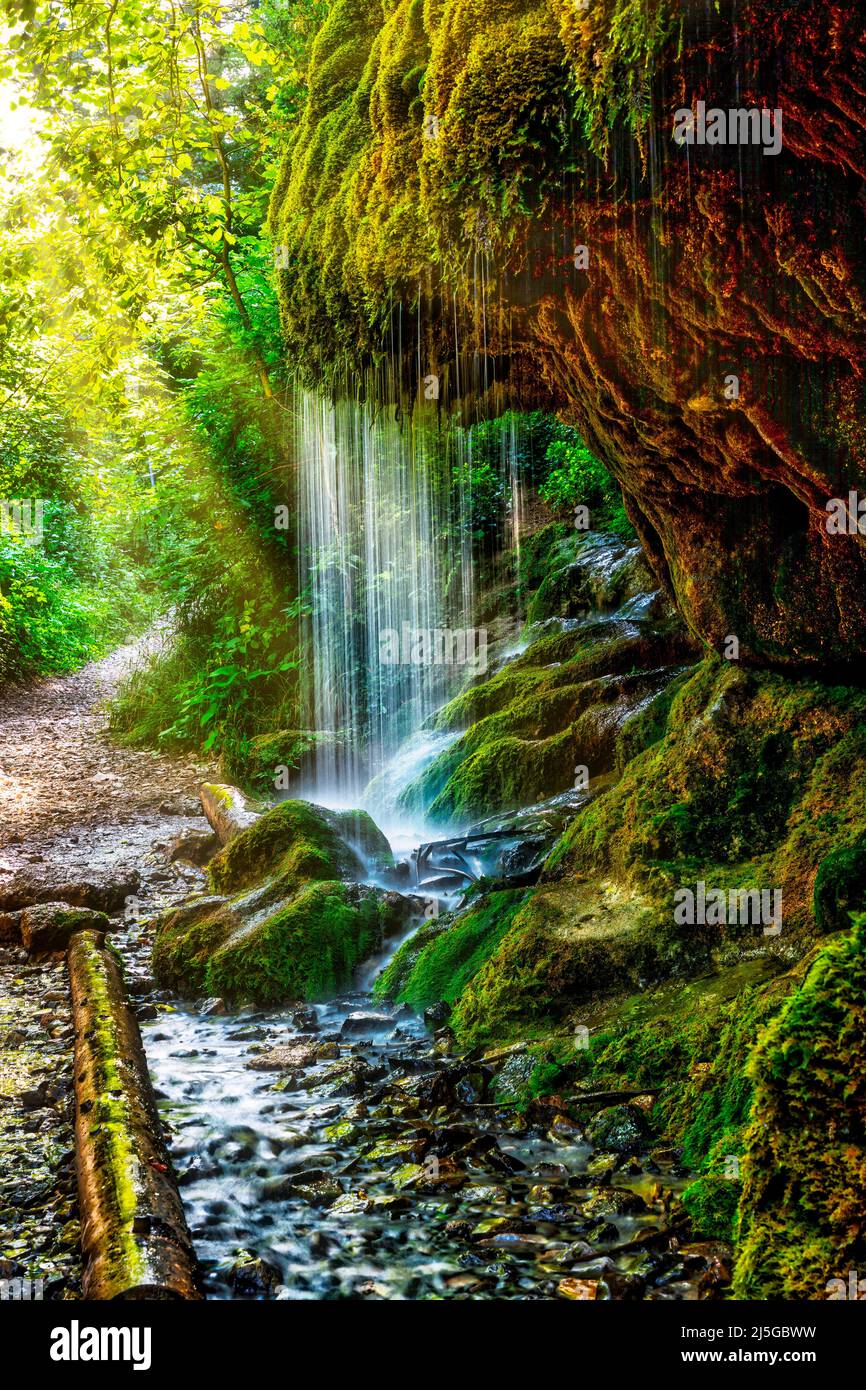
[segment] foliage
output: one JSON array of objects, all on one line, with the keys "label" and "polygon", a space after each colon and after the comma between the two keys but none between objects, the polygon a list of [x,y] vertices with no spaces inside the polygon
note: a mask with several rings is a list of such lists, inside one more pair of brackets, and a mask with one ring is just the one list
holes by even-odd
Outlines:
[{"label": "foliage", "polygon": [[[212,333],[192,360],[173,342],[162,347],[163,359],[173,374],[174,409],[162,429],[153,544],[153,573],[164,605],[171,606],[176,637],[167,652],[156,651],[148,663],[131,676],[112,712],[113,727],[134,742],[162,742],[229,752],[270,727],[273,718],[292,723],[296,713],[297,620],[301,605],[294,594],[288,534],[274,529],[274,506],[285,494],[286,457],[280,408],[263,394],[244,360],[231,355],[237,318],[231,305],[211,318]],[[270,312],[274,301],[261,294],[262,314]]]},{"label": "foliage", "polygon": [[[8,509],[0,523],[0,680],[71,669],[142,626],[154,610],[153,590],[146,572],[146,534],[154,499],[149,472],[147,431],[138,409],[118,413],[122,373],[116,345],[129,341],[127,316],[107,289],[99,244],[112,241],[110,218],[96,210],[86,228],[62,190],[45,181],[32,165],[34,150],[27,144],[9,151],[0,182],[0,498]],[[26,536],[10,521],[16,501],[35,524],[41,510],[43,535]],[[128,345],[124,368],[145,377],[147,367]]]},{"label": "foliage", "polygon": [[489,554],[504,544],[509,520],[513,521],[514,485],[530,495],[535,490],[556,516],[572,518],[577,503],[592,507],[592,529],[615,530],[628,535],[632,530],[625,516],[619,487],[601,461],[592,454],[577,431],[546,411],[510,411],[454,431],[454,466],[452,470],[455,505],[465,518],[475,547]]},{"label": "foliage", "polygon": [[574,429],[559,424],[546,452],[547,475],[540,487],[539,494],[556,516],[572,515],[578,505],[589,508],[592,529],[616,531],[628,535],[631,529],[623,507],[621,490],[604,465],[590,450]]},{"label": "foliage", "polygon": [[9,4],[9,52],[0,73],[33,135],[15,156],[3,198],[0,369],[6,395],[0,495],[51,498],[42,548],[0,543],[1,675],[71,667],[143,625],[158,608],[171,609],[174,640],[135,672],[114,714],[114,727],[126,736],[237,751],[278,713],[295,720],[296,616],[290,534],[274,529],[274,506],[287,500],[286,408],[275,397],[282,378],[271,244],[260,231],[276,152],[304,97],[306,52],[323,10],[322,0],[275,1],[254,8],[240,3],[170,7],[156,15],[150,5]]}]

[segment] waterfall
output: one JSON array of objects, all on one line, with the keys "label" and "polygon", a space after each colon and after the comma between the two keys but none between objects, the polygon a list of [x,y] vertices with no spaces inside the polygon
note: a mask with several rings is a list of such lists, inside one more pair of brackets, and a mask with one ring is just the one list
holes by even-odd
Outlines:
[{"label": "waterfall", "polygon": [[316,762],[317,790],[335,801],[358,803],[366,783],[386,766],[404,741],[466,677],[466,669],[425,660],[404,660],[413,634],[472,627],[473,581],[470,541],[461,525],[462,503],[451,484],[453,440],[438,428],[434,412],[417,411],[411,420],[399,419],[395,408],[377,410],[352,399],[331,400],[308,392],[299,392],[296,411],[301,587],[308,593],[310,671],[306,713],[311,727],[323,735]]},{"label": "waterfall", "polygon": [[[316,798],[342,805],[368,803],[374,812],[394,803],[405,770],[441,750],[443,737],[422,733],[425,720],[469,680],[482,661],[440,661],[411,649],[411,635],[447,633],[482,647],[487,633],[473,629],[477,579],[473,557],[473,430],[439,418],[435,405],[417,404],[411,414],[346,396],[334,399],[299,389],[296,399],[295,455],[298,473],[300,585],[308,600],[305,720],[320,736],[316,762]],[[504,420],[498,447],[500,502],[500,542],[518,553],[524,503],[520,460],[526,452],[520,417],[512,414]]]}]

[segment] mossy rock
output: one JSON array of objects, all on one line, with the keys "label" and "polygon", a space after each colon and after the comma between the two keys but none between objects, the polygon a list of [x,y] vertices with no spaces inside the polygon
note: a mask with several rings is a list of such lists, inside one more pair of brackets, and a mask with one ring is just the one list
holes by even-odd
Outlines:
[{"label": "mossy rock", "polygon": [[598,1149],[624,1155],[636,1153],[646,1146],[650,1130],[643,1112],[634,1104],[621,1104],[603,1109],[594,1116],[587,1128],[587,1139]]},{"label": "mossy rock", "polygon": [[650,592],[654,586],[640,548],[624,542],[618,545],[610,538],[589,533],[560,541],[552,552],[546,572],[527,606],[527,623],[532,624],[555,617],[571,619],[593,611],[608,610],[638,594]]},{"label": "mossy rock", "polygon": [[[574,787],[576,764],[587,765],[592,779],[614,768],[618,735],[631,716],[681,674],[657,661],[672,651],[667,633],[653,643],[639,639],[620,643],[613,671],[605,669],[611,652],[606,628],[598,652],[591,639],[570,634],[564,639],[570,659],[561,664],[551,662],[550,639],[541,639],[520,661],[452,701],[436,719],[439,729],[469,726],[461,737],[444,750],[402,794],[399,802],[407,810],[422,809],[433,823],[467,823],[489,814],[532,805]],[[528,664],[532,658],[540,662],[537,669]]]},{"label": "mossy rock", "polygon": [[301,800],[287,800],[269,810],[218,854],[208,866],[208,880],[214,891],[222,893],[238,892],[262,880],[265,875],[278,875],[287,885],[312,880],[354,879],[363,875],[370,861],[378,869],[394,866],[388,841],[365,811],[332,811]]},{"label": "mossy rock", "polygon": [[[677,621],[668,619],[656,629],[644,622],[603,617],[563,631],[559,622],[529,626],[527,650],[453,698],[435,717],[434,728],[461,734],[401,793],[400,804],[406,811],[421,811],[433,823],[468,823],[492,813],[526,807],[574,788],[576,764],[588,766],[591,778],[607,775],[621,756],[617,749],[628,725],[652,703],[655,725],[646,722],[629,747],[660,733],[673,697],[662,698],[670,686],[682,683],[682,663],[694,661],[694,644]],[[557,592],[562,575],[580,610],[613,605],[627,596],[649,593],[652,584],[637,546],[596,534],[576,535],[556,523],[528,539],[526,567],[539,584],[537,613],[547,613],[543,593],[547,583]]]},{"label": "mossy rock", "polygon": [[206,981],[207,968],[211,955],[233,932],[242,929],[242,919],[232,912],[230,901],[218,895],[191,900],[179,907],[166,912],[158,919],[152,954],[152,965],[155,979],[161,987],[172,989],[186,997],[199,997],[207,994]]},{"label": "mossy rock", "polygon": [[105,913],[60,902],[49,902],[26,907],[20,915],[20,933],[23,944],[30,952],[37,953],[66,949],[76,932],[88,929],[103,933],[108,931],[110,926],[109,918]]},{"label": "mossy rock", "polygon": [[[617,759],[623,769],[620,782],[580,812],[552,852],[544,871],[547,877],[602,872],[652,888],[657,897],[701,880],[720,888],[774,887],[783,890],[784,933],[816,933],[813,896],[820,865],[838,849],[840,839],[854,845],[866,831],[866,803],[861,792],[866,770],[866,696],[861,690],[797,681],[773,673],[748,671],[710,657],[686,677],[681,672],[622,734]],[[841,924],[833,908],[832,875],[837,872],[842,895],[856,892],[861,860],[852,849],[825,869],[815,904],[825,905],[828,921]],[[626,762],[629,751],[644,748]]]},{"label": "mossy rock", "polygon": [[287,901],[280,902],[271,911],[250,912],[250,902],[206,899],[165,914],[159,922],[153,952],[154,975],[159,984],[191,997],[219,995],[233,1002],[251,1001],[263,1005],[328,998],[350,985],[355,968],[381,947],[384,936],[394,930],[400,913],[391,896],[362,885],[326,881],[305,884]]},{"label": "mossy rock", "polygon": [[531,1033],[553,1026],[579,1001],[633,988],[655,968],[656,952],[648,926],[649,905],[630,893],[621,895],[613,883],[588,882],[582,884],[564,883],[525,895],[493,951],[467,985],[457,1001],[450,1020],[457,1037],[466,1045],[505,1039],[517,1033]]},{"label": "mossy rock", "polygon": [[231,1000],[270,1004],[331,996],[350,984],[355,967],[381,946],[382,940],[405,922],[409,905],[400,895],[351,881],[364,875],[370,862],[383,868],[393,864],[388,842],[365,812],[331,812],[303,801],[286,801],[269,811],[222,850],[210,864],[208,874],[215,896],[195,899],[161,916],[152,953],[156,981],[189,997],[219,994]]}]

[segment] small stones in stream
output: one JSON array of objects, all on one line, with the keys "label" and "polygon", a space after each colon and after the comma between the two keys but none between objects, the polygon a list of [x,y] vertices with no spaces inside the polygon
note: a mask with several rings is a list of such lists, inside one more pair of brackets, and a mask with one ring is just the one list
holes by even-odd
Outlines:
[{"label": "small stones in stream", "polygon": [[[189,1222],[212,1298],[668,1299],[720,1296],[727,1271],[724,1248],[679,1247],[689,1228],[675,1191],[685,1183],[670,1176],[671,1162],[650,1160],[653,1135],[639,1106],[573,1111],[561,1096],[534,1101],[524,1111],[497,1103],[501,1073],[479,1053],[464,1058],[441,1053],[419,1020],[372,1007],[367,996],[352,996],[332,1003],[270,1013],[206,1014],[178,1003],[161,1011],[158,1024],[144,1027],[145,1046],[173,1140],[172,1149]],[[507,1080],[526,1072],[511,1061]],[[606,1147],[594,1149],[588,1133],[602,1137]]]},{"label": "small stones in stream", "polygon": [[287,1072],[312,1066],[319,1060],[339,1058],[339,1046],[333,1043],[312,1043],[300,1041],[293,1045],[278,1046],[252,1058],[246,1065],[253,1070]]}]

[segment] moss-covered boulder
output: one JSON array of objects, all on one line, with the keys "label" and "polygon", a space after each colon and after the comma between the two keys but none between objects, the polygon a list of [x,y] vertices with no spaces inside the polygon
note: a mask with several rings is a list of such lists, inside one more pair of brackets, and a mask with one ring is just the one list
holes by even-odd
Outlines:
[{"label": "moss-covered boulder", "polygon": [[[574,874],[603,873],[647,887],[658,900],[672,904],[674,891],[700,880],[726,890],[757,887],[782,890],[784,934],[818,933],[830,918],[835,925],[845,925],[829,908],[844,879],[855,905],[860,859],[852,848],[866,829],[866,803],[862,791],[866,770],[866,697],[862,690],[756,672],[710,658],[675,688],[667,709],[663,700],[635,743],[647,745],[624,766],[620,782],[579,813],[548,860],[544,875],[550,879]],[[825,917],[817,921],[813,902],[820,865],[841,848],[845,853],[825,868],[816,902]]]},{"label": "moss-covered boulder", "polygon": [[587,768],[590,780],[600,778],[615,768],[618,739],[637,716],[681,678],[683,666],[696,660],[695,644],[668,610],[651,621],[624,608],[612,614],[609,610],[636,596],[651,603],[657,596],[638,547],[616,535],[574,532],[555,522],[530,536],[517,563],[521,586],[529,596],[524,650],[467,687],[436,714],[435,729],[459,734],[399,796],[404,810],[422,812],[430,823],[468,824],[492,813],[524,808],[575,788],[577,764]]},{"label": "moss-covered boulder", "polygon": [[388,841],[365,811],[333,811],[302,800],[288,800],[267,811],[250,828],[224,848],[209,864],[208,873],[210,885],[217,892],[235,892],[258,883],[266,874],[278,877],[288,886],[295,882],[317,879],[355,879],[364,874],[371,863],[378,869],[394,866]]},{"label": "moss-covered boulder", "polygon": [[634,990],[655,968],[657,947],[651,929],[652,907],[632,893],[621,893],[613,883],[590,882],[561,884],[524,895],[503,931],[496,933],[495,949],[475,961],[478,967],[455,1003],[450,1022],[458,1038],[466,1044],[494,1041],[555,1028],[578,1004],[618,990]]},{"label": "moss-covered boulder", "polygon": [[587,1139],[597,1148],[620,1154],[629,1154],[637,1152],[645,1145],[648,1133],[648,1127],[643,1112],[634,1104],[619,1104],[599,1111],[587,1127]]},{"label": "moss-covered boulder", "polygon": [[651,591],[655,586],[639,546],[624,540],[593,534],[572,533],[551,547],[545,573],[527,605],[527,622],[531,624],[556,617],[570,619],[592,611],[611,609],[626,599]]},{"label": "moss-covered boulder", "polygon": [[[454,1031],[466,1043],[555,1028],[570,1012],[629,990],[756,960],[782,971],[804,956],[821,933],[843,927],[861,889],[861,841],[866,829],[866,698],[862,691],[751,671],[710,658],[691,670],[680,670],[623,725],[615,740],[614,762],[621,775],[580,809],[544,863],[540,884],[526,895],[505,931],[452,1003]],[[738,905],[720,923],[679,921],[674,911],[679,891],[702,882]],[[453,703],[463,709],[492,710],[517,673],[505,671]],[[756,891],[781,895],[781,932],[763,930],[768,923],[739,909]],[[520,696],[484,716],[468,729],[468,737],[520,707]],[[447,935],[428,944],[425,964],[446,950]],[[553,691],[567,669],[566,664],[547,673]],[[720,1172],[731,1149],[719,1150],[710,1169]],[[466,765],[457,765],[452,779],[467,778]],[[711,1143],[699,1156],[709,1162]],[[524,667],[523,678],[540,674]]]},{"label": "moss-covered boulder", "polygon": [[24,947],[34,954],[65,949],[78,931],[93,930],[103,933],[109,930],[109,917],[105,913],[86,908],[76,907],[64,902],[47,902],[26,907],[20,915],[20,934]]},{"label": "moss-covered boulder", "polygon": [[411,904],[398,895],[355,881],[368,875],[371,862],[377,870],[392,864],[388,842],[365,812],[333,812],[303,801],[287,801],[262,815],[256,823],[226,846],[211,862],[207,871],[213,895],[193,899],[159,919],[153,952],[153,967],[157,982],[186,996],[219,995],[233,1001],[251,1000],[263,1004],[328,997],[350,984],[355,967],[381,947],[383,939],[404,923]]},{"label": "moss-covered boulder", "polygon": [[381,948],[384,938],[406,920],[396,897],[366,886],[329,881],[302,884],[290,897],[261,906],[261,892],[234,899],[208,899],[171,911],[160,920],[153,952],[154,975],[159,983],[189,997],[218,995],[233,1002],[251,1001],[264,1005],[332,997],[350,984],[355,967]]}]

